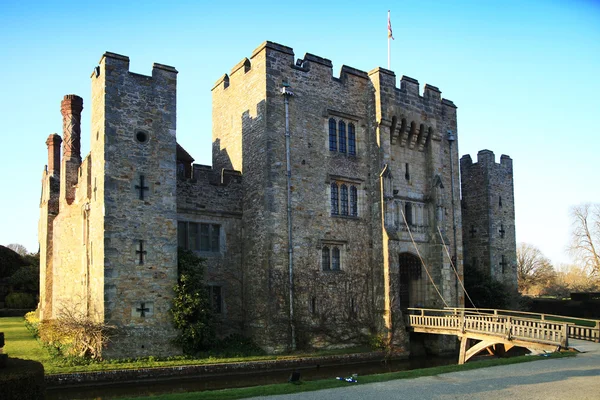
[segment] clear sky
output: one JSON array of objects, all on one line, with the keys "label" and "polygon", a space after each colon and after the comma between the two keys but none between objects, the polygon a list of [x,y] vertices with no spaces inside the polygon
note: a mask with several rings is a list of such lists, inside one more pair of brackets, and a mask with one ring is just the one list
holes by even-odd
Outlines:
[{"label": "clear sky", "polygon": [[387,64],[387,9],[391,9],[393,33],[391,68],[399,79],[403,74],[437,87],[458,106],[458,131],[460,155],[469,153],[475,160],[478,149],[494,150],[498,162],[501,154],[508,154],[514,159],[517,240],[532,243],[555,263],[569,262],[567,247],[570,228],[569,207],[584,202],[600,202],[600,186],[597,171],[600,143],[600,1],[498,1],[307,1],[120,1],[106,0],[101,2],[4,0],[0,5],[0,115],[1,127],[0,158],[0,245],[17,242],[36,252],[41,173],[47,161],[46,138],[52,132],[62,133],[60,102],[65,93],[83,96],[82,157],[89,153],[90,74],[105,50],[129,56],[131,71],[149,75],[153,61],[178,68],[177,139],[200,164],[211,164],[211,88],[215,81],[266,39],[292,47],[298,59],[308,52],[333,60],[335,75],[343,64],[367,71]]}]

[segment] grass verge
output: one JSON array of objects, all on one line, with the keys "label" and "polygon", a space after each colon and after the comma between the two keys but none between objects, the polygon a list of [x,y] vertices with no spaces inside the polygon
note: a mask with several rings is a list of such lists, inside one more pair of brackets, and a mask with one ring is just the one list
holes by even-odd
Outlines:
[{"label": "grass verge", "polygon": [[[333,379],[323,380],[307,381],[297,385],[289,383],[242,388],[197,392],[167,394],[155,396],[130,398],[122,400],[138,400],[142,399],[161,400],[194,400],[200,398],[204,400],[222,400],[239,399],[260,396],[281,395],[343,387],[362,384],[382,382],[401,379],[412,379],[421,377],[432,376],[453,372],[470,370],[495,366],[506,365],[540,360],[544,358],[534,356],[522,356],[518,357],[475,361],[462,365],[451,365],[405,371],[394,372],[381,374],[360,376],[357,383],[350,383]],[[574,352],[548,354],[547,358],[558,358],[575,356]]]},{"label": "grass verge", "polygon": [[210,356],[203,358],[173,357],[163,360],[152,357],[137,359],[108,360],[90,363],[83,365],[68,365],[52,359],[51,355],[32,335],[26,328],[22,317],[2,317],[0,321],[0,331],[5,331],[6,344],[4,350],[11,357],[35,360],[41,362],[44,366],[46,374],[52,374],[101,371],[146,368],[168,367],[194,365],[256,361],[293,359],[303,357],[328,356],[367,352],[371,350],[366,347],[362,347],[314,352],[310,353],[306,352],[283,355],[273,355],[242,357],[231,357],[225,358]]}]

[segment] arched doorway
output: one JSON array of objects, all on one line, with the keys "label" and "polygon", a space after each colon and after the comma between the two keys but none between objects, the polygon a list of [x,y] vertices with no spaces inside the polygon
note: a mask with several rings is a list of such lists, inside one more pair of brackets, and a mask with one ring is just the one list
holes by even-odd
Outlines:
[{"label": "arched doorway", "polygon": [[421,262],[418,257],[410,253],[401,253],[399,256],[399,294],[400,308],[404,309],[417,306],[422,306],[423,302],[423,292],[421,286]]}]

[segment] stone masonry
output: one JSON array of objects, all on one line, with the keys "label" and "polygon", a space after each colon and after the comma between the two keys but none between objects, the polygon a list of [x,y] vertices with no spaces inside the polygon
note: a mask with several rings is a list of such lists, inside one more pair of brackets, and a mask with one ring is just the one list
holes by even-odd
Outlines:
[{"label": "stone masonry", "polygon": [[460,161],[462,184],[463,242],[465,255],[465,267],[467,271],[472,268],[477,268],[495,279],[508,285],[515,291],[517,290],[515,217],[515,208],[513,182],[513,166],[512,159],[506,155],[501,156],[500,163],[496,163],[494,153],[489,150],[480,150],[477,156],[477,162],[473,163],[470,155],[464,155]]},{"label": "stone masonry", "polygon": [[[405,352],[410,348],[403,317],[409,307],[462,306],[464,301],[457,277],[463,276],[463,216],[461,212],[457,137],[456,108],[435,86],[425,85],[422,94],[417,80],[403,76],[397,86],[394,72],[380,68],[365,72],[343,65],[339,77],[334,76],[330,60],[308,53],[296,60],[292,48],[266,41],[213,86],[213,166],[199,165],[176,141],[176,69],[155,63],[151,77],[130,73],[128,57],[106,52],[92,74],[91,116],[91,150],[82,162],[79,147],[82,98],[66,95],[61,108],[64,122],[62,161],[58,149],[62,138],[54,134],[47,139],[49,161],[43,175],[40,209],[41,289],[40,312],[43,319],[56,318],[66,306],[121,328],[104,353],[107,358],[178,354],[171,341],[175,334],[169,314],[177,273],[177,246],[191,249],[207,260],[206,283],[221,335],[244,333],[271,353],[305,347],[347,346],[375,337],[392,340]],[[427,343],[434,352],[453,350],[455,342],[435,339]],[[503,214],[507,235],[514,237],[514,207],[512,213]],[[462,191],[480,192],[484,181],[476,181]],[[512,207],[512,192],[502,195],[507,207]],[[289,129],[289,150],[286,146],[286,125]]]}]

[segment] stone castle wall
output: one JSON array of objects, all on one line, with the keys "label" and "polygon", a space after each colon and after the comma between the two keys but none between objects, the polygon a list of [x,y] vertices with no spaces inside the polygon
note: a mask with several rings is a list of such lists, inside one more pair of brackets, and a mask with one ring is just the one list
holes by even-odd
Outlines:
[{"label": "stone castle wall", "polygon": [[[485,237],[477,251],[493,265],[514,260],[514,203],[511,160],[503,155],[499,169],[478,167],[488,162],[468,165],[463,157],[463,205],[476,202],[461,213],[456,108],[435,86],[425,85],[422,95],[417,80],[403,76],[397,86],[394,72],[379,68],[366,72],[342,65],[339,77],[334,77],[330,60],[308,53],[296,61],[292,48],[266,41],[213,86],[213,167],[192,164],[193,158],[176,143],[176,69],[155,63],[151,77],[130,73],[128,57],[106,52],[92,75],[91,151],[82,164],[77,157],[78,141],[69,140],[68,168],[61,168],[60,211],[52,224],[51,172],[43,176],[40,231],[41,249],[52,256],[41,275],[54,302],[81,297],[87,315],[121,328],[104,355],[109,357],[177,354],[178,350],[170,344],[175,335],[169,314],[177,272],[177,246],[194,244],[196,253],[207,260],[206,282],[220,322],[219,335],[243,332],[268,351],[279,352],[298,346],[350,345],[377,334],[390,338],[407,351],[409,338],[404,329],[403,314],[407,307],[463,306],[464,300],[456,275],[463,276],[463,252],[470,253],[466,233],[473,220],[487,229],[504,231],[502,239]],[[291,206],[288,210],[286,158],[286,98],[290,136]],[[456,347],[452,341],[433,339],[428,344],[431,350],[441,352]],[[492,208],[490,187],[502,198],[502,207]],[[211,245],[205,248],[197,235],[209,228]],[[293,293],[290,297],[289,250],[293,257]],[[288,240],[288,211],[291,216],[292,244]],[[331,123],[335,128],[335,149],[331,144]],[[515,278],[505,269],[503,280]],[[73,126],[72,119],[65,119],[66,129]],[[341,131],[347,139],[342,150]],[[282,87],[294,95],[282,95]]]},{"label": "stone castle wall", "polygon": [[200,165],[193,165],[193,173],[190,178],[180,177],[177,184],[177,222],[216,225],[220,227],[219,247],[217,251],[199,251],[195,253],[206,260],[205,281],[208,286],[216,286],[220,288],[221,301],[217,315],[219,336],[225,336],[231,333],[241,333],[243,329],[245,302],[243,287],[242,258],[243,237],[242,232],[242,176],[235,171],[215,171],[211,167]]},{"label": "stone castle wall", "polygon": [[[394,297],[389,286],[398,280],[397,253],[404,251],[416,252],[407,232],[395,233],[391,245],[383,238],[380,182],[379,176],[385,165],[390,163],[396,185],[392,198],[430,203],[434,178],[439,175],[446,188],[439,201],[444,217],[441,227],[446,234],[446,243],[453,248],[452,217],[456,220],[458,267],[462,274],[462,259],[460,210],[452,213],[451,176],[456,187],[454,201],[458,204],[458,153],[455,145],[451,159],[448,144],[440,145],[440,131],[456,130],[455,106],[450,102],[440,98],[437,88],[427,86],[424,98],[418,95],[418,84],[409,78],[403,80],[401,88],[396,88],[393,73],[377,69],[369,74],[343,65],[339,79],[332,76],[332,61],[310,54],[295,62],[293,49],[266,41],[233,69],[231,76],[222,77],[213,90],[213,144],[218,144],[215,163],[224,152],[242,155],[229,165],[241,166],[244,177],[244,268],[253,273],[248,277],[247,294],[253,303],[249,305],[249,331],[268,329],[271,343],[261,343],[274,348],[290,342],[289,311],[287,209],[285,144],[285,107],[281,89],[285,83],[294,94],[289,100],[289,124],[291,132],[291,161],[295,323],[299,340],[305,335],[315,342],[324,339],[310,333],[319,328],[323,330],[323,319],[329,314],[360,314],[359,308],[368,310],[370,327],[381,327],[386,309],[385,300]],[[450,272],[449,262],[434,232],[422,230],[420,234],[424,257],[434,266],[437,282],[450,302],[457,301],[453,276]],[[332,184],[357,187],[358,216],[332,216],[331,193]],[[328,132],[329,120],[355,126],[356,142],[355,154],[330,150]],[[340,248],[343,267],[338,271],[324,271],[321,258],[324,246]],[[237,105],[240,90],[251,94],[253,116],[248,116],[249,104]],[[408,183],[404,181],[405,163],[410,163],[413,174]],[[433,220],[434,206],[430,206],[422,219]],[[383,259],[395,266],[385,272],[381,266]],[[438,296],[431,287],[426,297],[431,301]],[[408,130],[402,131],[399,126],[408,118]],[[231,120],[243,122],[232,129]],[[425,128],[411,126],[425,121]],[[433,222],[423,226],[438,227]],[[444,265],[443,278],[440,265]],[[238,136],[231,135],[237,129]]]},{"label": "stone castle wall", "polygon": [[463,238],[466,258],[465,263],[470,268],[477,268],[489,274],[495,279],[506,283],[516,290],[516,255],[515,212],[512,159],[505,155],[501,156],[500,163],[496,163],[494,153],[488,150],[480,150],[477,156],[477,162],[473,163],[470,156],[466,155],[461,158],[463,224]]},{"label": "stone castle wall", "polygon": [[93,105],[92,137],[92,149],[99,150],[101,180],[98,184],[97,207],[104,209],[103,227],[96,233],[102,237],[104,256],[94,267],[103,278],[103,309],[106,322],[120,327],[119,335],[113,338],[105,354],[109,357],[124,354],[131,356],[170,355],[177,351],[171,342],[175,335],[170,316],[174,286],[177,281],[176,152],[176,69],[154,63],[151,77],[129,72],[129,58],[111,53],[104,53],[96,73],[92,75],[93,98],[103,97],[102,101]]}]

